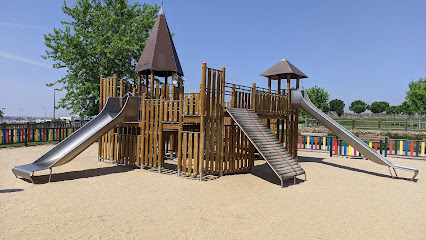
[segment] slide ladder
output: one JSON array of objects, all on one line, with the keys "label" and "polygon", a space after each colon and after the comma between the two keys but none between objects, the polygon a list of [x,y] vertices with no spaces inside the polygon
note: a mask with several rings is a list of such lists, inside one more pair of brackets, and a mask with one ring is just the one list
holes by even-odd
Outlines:
[{"label": "slide ladder", "polygon": [[290,154],[276,137],[253,110],[242,108],[226,108],[227,111],[232,118],[244,133],[249,140],[263,157],[281,181],[281,186],[283,186],[283,180],[291,178],[294,178],[294,184],[296,180],[296,176],[305,174],[305,172],[295,159]]}]

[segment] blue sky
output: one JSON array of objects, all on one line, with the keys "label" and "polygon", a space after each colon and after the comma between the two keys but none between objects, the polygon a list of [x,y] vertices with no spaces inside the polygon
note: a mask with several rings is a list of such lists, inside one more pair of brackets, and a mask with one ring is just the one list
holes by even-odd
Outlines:
[{"label": "blue sky", "polygon": [[[207,62],[208,66],[215,68],[227,67],[227,81],[250,86],[253,81],[259,86],[267,86],[267,79],[258,75],[285,57],[310,78],[301,80],[301,85],[306,88],[316,85],[323,87],[330,93],[331,99],[338,98],[344,100],[347,107],[353,100],[360,99],[370,103],[377,100],[396,105],[402,103],[410,80],[426,76],[426,0],[389,1],[236,1],[222,0],[208,1],[164,0],[164,9],[170,30],[175,33],[174,41],[186,79],[186,91],[196,91],[200,82],[202,62]],[[19,1],[0,1],[0,108],[5,108],[6,115],[19,115],[21,109],[22,116],[45,116],[43,107],[47,107],[47,116],[53,116],[53,88],[46,87],[46,83],[52,82],[64,76],[65,72],[51,68],[52,62],[41,58],[46,49],[43,34],[52,32],[54,27],[61,27],[60,21],[67,18],[61,11],[62,1],[54,0],[36,1],[23,0]],[[65,109],[59,109],[56,116],[64,116],[69,115]],[[57,93],[57,97],[64,96],[64,93]],[[153,4],[162,2],[149,0]],[[74,1],[67,1],[70,5]]]}]

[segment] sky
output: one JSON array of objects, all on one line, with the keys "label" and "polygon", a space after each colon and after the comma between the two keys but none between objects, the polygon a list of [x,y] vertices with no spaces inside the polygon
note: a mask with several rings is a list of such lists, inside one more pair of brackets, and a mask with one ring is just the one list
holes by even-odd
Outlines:
[{"label": "sky", "polygon": [[[330,93],[330,100],[337,98],[345,102],[347,111],[351,102],[360,99],[368,103],[375,101],[386,101],[393,105],[397,105],[403,102],[410,81],[426,76],[426,0],[348,1],[317,1],[313,0],[289,1],[240,1],[218,0],[213,1],[177,0],[164,0],[164,10],[170,31],[175,33],[173,39],[186,78],[185,87],[187,92],[197,91],[201,80],[201,63],[207,62],[208,67],[217,68],[226,67],[226,81],[248,86],[253,82],[262,87],[267,87],[267,79],[259,75],[282,59],[286,59],[306,74],[309,78],[301,80],[301,86],[308,88],[316,85],[324,88]],[[67,74],[65,70],[52,69],[52,60],[46,60],[41,57],[47,49],[44,43],[44,34],[52,33],[54,28],[63,28],[61,21],[69,18],[61,10],[64,1],[52,0],[37,1],[29,0],[10,1],[0,0],[0,108],[5,108],[5,116],[31,116],[48,117],[53,116],[53,103],[54,87],[47,87],[46,83],[54,82]],[[55,116],[68,116],[69,112],[64,109],[58,109]],[[161,0],[150,0],[146,3],[161,5]],[[64,96],[65,92],[56,92],[56,99]],[[70,6],[75,1],[66,1]],[[272,88],[276,88],[275,80]]]}]

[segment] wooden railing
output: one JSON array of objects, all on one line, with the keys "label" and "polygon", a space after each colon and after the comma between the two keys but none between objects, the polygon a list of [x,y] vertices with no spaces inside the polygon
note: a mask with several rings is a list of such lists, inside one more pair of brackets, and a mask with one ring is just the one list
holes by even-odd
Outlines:
[{"label": "wooden railing", "polygon": [[183,106],[183,110],[184,116],[199,116],[201,111],[200,110],[200,93],[185,93],[184,96]]},{"label": "wooden railing", "polygon": [[285,90],[278,91],[274,90],[269,90],[264,88],[256,87],[255,83],[251,87],[235,84],[229,83],[225,83],[225,94],[231,97],[230,101],[226,103],[227,107],[241,108],[245,108],[247,107],[254,110],[258,113],[262,114],[277,115],[285,115],[287,111],[287,96]]}]

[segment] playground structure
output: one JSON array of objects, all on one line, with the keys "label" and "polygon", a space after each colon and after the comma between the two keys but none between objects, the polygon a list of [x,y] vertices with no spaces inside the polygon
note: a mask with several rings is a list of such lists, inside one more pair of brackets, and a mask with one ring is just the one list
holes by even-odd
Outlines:
[{"label": "playground structure", "polygon": [[[226,82],[226,68],[216,69],[208,67],[206,63],[202,63],[201,81],[198,93],[184,93],[183,72],[167,24],[163,10],[161,9],[136,68],[138,75],[136,82],[132,84],[115,76],[106,78],[100,75],[100,88],[99,115],[33,163],[13,168],[14,175],[32,180],[34,172],[66,164],[99,138],[98,160],[103,161],[107,160],[119,164],[130,164],[143,168],[154,168],[159,172],[171,166],[165,160],[175,160],[175,167],[178,176],[184,175],[204,179],[206,175],[221,175],[242,172],[249,172],[253,170],[256,150],[281,180],[281,187],[285,179],[293,179],[295,184],[297,175],[307,175],[298,162],[298,107],[303,109],[373,162],[387,166],[392,176],[391,168],[412,171],[416,177],[418,170],[393,164],[319,110],[311,103],[306,93],[299,90],[300,79],[308,77],[284,58],[261,75],[268,78],[268,88],[262,88],[253,83],[251,87]],[[272,80],[277,81],[277,90],[272,90]],[[281,80],[286,80],[287,86],[281,89]],[[165,78],[163,83],[157,82],[156,77]],[[291,88],[292,79],[295,86]]]}]

